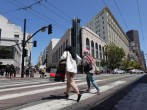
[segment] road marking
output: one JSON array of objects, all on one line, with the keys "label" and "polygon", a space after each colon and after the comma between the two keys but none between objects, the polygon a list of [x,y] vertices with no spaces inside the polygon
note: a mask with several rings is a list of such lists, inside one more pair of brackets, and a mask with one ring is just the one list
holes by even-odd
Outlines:
[{"label": "road marking", "polygon": [[[70,99],[74,99],[76,100],[77,99],[77,95],[75,93],[73,96],[72,94],[69,98],[69,99],[69,100],[66,99],[56,99],[43,103],[35,105],[21,109],[19,110],[42,110],[40,109],[47,110],[59,110],[66,107],[71,105],[77,102],[72,100],[71,101]],[[102,92],[106,91],[117,86],[121,84],[126,83],[126,81],[116,81],[114,82],[104,86],[101,86],[100,89]],[[97,94],[84,93],[83,95],[82,93],[81,101],[83,100],[87,100],[86,99],[94,96]],[[94,89],[92,89],[91,92],[94,93],[97,91]]]},{"label": "road marking", "polygon": [[[0,97],[0,101],[1,100],[12,98],[21,97],[22,96],[35,94],[49,91],[53,90],[62,89],[66,87],[66,85],[61,85],[63,86],[58,86],[50,88],[41,89],[28,91],[23,92],[25,91],[19,93],[9,94],[3,95]],[[86,82],[82,82],[77,84],[78,86],[82,85],[87,84]],[[98,82],[98,81],[99,80],[95,81]]]},{"label": "road marking", "polygon": [[[54,83],[43,84],[35,85],[29,85],[31,86],[27,85],[29,86],[19,87],[17,87],[13,88],[15,87],[11,88],[1,89],[0,92],[9,91],[14,90],[25,89],[35,87],[39,87],[49,85],[54,85],[63,84],[67,82],[56,82]],[[108,78],[101,80],[96,80],[96,82],[104,81],[109,79],[113,79],[121,77],[125,77],[124,76],[120,76],[118,77]],[[14,84],[13,86],[21,85],[25,85],[23,84]],[[80,80],[74,80],[78,82],[78,81],[82,81]],[[4,86],[2,87],[6,87],[8,86]],[[37,83],[32,83],[35,84]]]},{"label": "road marking", "polygon": [[[37,85],[33,85],[21,87],[11,88],[1,89],[0,92],[8,91],[15,90],[25,89],[35,87],[39,87],[49,85],[47,86],[52,85],[64,84],[66,82],[56,82],[54,83],[50,83]],[[76,82],[80,81],[82,80],[76,80]],[[4,87],[5,87],[5,86],[4,85]]]}]

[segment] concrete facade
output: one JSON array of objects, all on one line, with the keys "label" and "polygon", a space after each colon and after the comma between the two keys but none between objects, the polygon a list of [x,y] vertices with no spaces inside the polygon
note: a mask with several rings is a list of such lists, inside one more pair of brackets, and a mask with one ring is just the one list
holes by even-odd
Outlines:
[{"label": "concrete facade", "polygon": [[[11,54],[14,56],[11,58],[4,58],[3,54],[5,53],[0,53],[1,54],[0,56],[1,56],[0,60],[2,63],[1,67],[2,66],[3,66],[7,64],[13,64],[17,67],[21,68],[22,53],[22,49],[21,44],[23,37],[23,33],[20,26],[17,26],[9,21],[8,20],[8,19],[1,15],[0,16],[0,28],[1,32],[0,35],[1,33],[0,48],[2,52],[4,48],[4,50],[7,49],[5,50],[12,48]],[[28,50],[28,54],[29,56],[25,58],[25,66],[27,65],[30,58],[30,54],[32,50],[32,45],[31,43],[27,43],[26,47],[24,47]],[[26,35],[27,36],[29,37],[29,35],[27,32]],[[32,41],[31,39],[30,41]]]},{"label": "concrete facade", "polygon": [[[86,27],[82,27],[81,30],[82,46],[82,54],[83,52],[87,47],[86,41],[90,42],[89,43],[89,48],[92,53],[93,48],[94,50],[94,57],[97,63],[96,63],[98,68],[100,68],[100,60],[101,60],[105,57],[103,53],[104,47],[106,44],[107,43],[96,34],[92,31]],[[48,46],[48,63],[46,64],[51,65],[57,65],[58,62],[67,45],[71,45],[71,29],[68,29],[60,40],[56,42],[57,44],[52,49],[52,47],[55,43],[54,44],[52,39]],[[94,45],[94,47],[92,47],[92,42]]]},{"label": "concrete facade", "polygon": [[112,14],[108,7],[106,7],[90,20],[85,26],[92,30],[94,32],[98,35],[101,37],[99,38],[101,38],[108,43],[113,43],[117,46],[124,49],[126,56],[127,57],[129,53],[129,44],[127,36],[115,18]]}]

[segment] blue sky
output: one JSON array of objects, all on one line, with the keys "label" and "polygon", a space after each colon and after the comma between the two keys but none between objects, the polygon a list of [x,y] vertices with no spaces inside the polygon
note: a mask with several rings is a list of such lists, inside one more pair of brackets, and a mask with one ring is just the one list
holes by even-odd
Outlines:
[{"label": "blue sky", "polygon": [[[37,47],[33,47],[32,54],[33,64],[37,64],[38,57],[40,54],[50,42],[51,38],[58,38],[62,37],[64,33],[67,29],[71,27],[72,23],[71,21],[74,17],[78,17],[81,21],[81,26],[85,25],[92,18],[98,13],[106,6],[108,6],[114,16],[124,31],[125,32],[126,32],[133,29],[139,31],[140,42],[141,48],[144,52],[145,54],[147,54],[147,39],[146,37],[147,33],[146,28],[147,30],[147,11],[146,13],[147,8],[146,3],[147,5],[147,0],[40,0],[42,4],[37,4],[39,0],[0,0],[0,14],[4,16],[10,21],[15,24],[22,27],[22,32],[23,30],[24,21],[25,17],[27,19],[26,30],[29,33],[33,33],[35,32],[43,26],[47,26],[48,24],[52,24],[53,28],[53,33],[49,35],[48,36],[47,31],[43,33],[42,32],[36,33],[38,34],[33,37],[33,40],[37,40]],[[27,8],[26,6],[30,6],[30,9],[29,7]],[[147,59],[147,55],[146,55],[146,59]]]}]

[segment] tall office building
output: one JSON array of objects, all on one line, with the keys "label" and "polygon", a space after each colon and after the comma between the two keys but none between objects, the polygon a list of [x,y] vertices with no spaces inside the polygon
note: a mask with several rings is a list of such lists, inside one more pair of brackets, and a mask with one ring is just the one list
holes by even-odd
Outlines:
[{"label": "tall office building", "polygon": [[105,41],[108,43],[113,43],[117,46],[124,49],[125,53],[126,53],[126,57],[128,56],[129,52],[129,44],[127,36],[115,18],[112,14],[108,7],[105,7],[102,11],[92,18],[85,26],[92,30],[94,32],[98,35]]},{"label": "tall office building", "polygon": [[138,63],[142,65],[142,67],[145,67],[144,56],[143,54],[145,53],[141,52],[140,46],[139,35],[138,31],[136,30],[131,30],[127,32],[126,33],[128,37],[129,41],[130,44],[134,44],[130,46],[134,48],[132,48],[133,54],[134,52],[137,56],[137,59]]}]

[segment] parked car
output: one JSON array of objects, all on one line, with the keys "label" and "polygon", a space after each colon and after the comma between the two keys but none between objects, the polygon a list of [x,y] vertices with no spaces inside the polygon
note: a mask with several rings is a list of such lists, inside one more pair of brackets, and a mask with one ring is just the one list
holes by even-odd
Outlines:
[{"label": "parked car", "polygon": [[50,73],[51,74],[49,74],[51,78],[54,78],[56,74],[57,69],[53,68],[51,68]]},{"label": "parked car", "polygon": [[125,70],[117,69],[117,68],[113,70],[113,74],[123,74],[127,72]]},{"label": "parked car", "polygon": [[141,73],[144,73],[144,71],[137,69],[132,69],[131,71],[130,69],[130,74],[132,74],[139,73],[137,74]]}]

